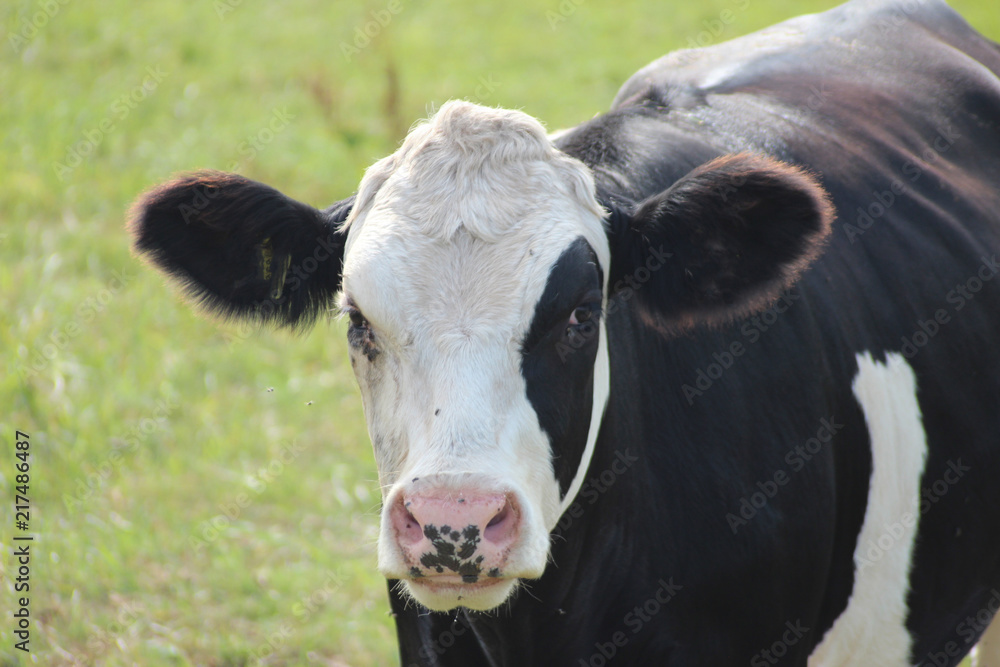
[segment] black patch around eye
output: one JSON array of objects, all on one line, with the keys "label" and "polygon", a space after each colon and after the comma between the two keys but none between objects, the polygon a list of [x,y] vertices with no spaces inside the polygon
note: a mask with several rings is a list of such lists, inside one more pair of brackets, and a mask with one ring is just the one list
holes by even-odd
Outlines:
[{"label": "black patch around eye", "polygon": [[347,313],[350,323],[348,327],[347,336],[348,341],[351,346],[360,350],[365,356],[369,362],[373,362],[377,356],[379,351],[375,341],[374,333],[370,325],[367,320],[360,311],[352,307],[347,310]]},{"label": "black patch around eye", "polygon": [[355,309],[349,310],[348,316],[350,320],[352,326],[357,327],[363,327],[368,325],[367,321],[361,313],[361,312]]},{"label": "black patch around eye", "polygon": [[545,290],[536,305],[530,328],[523,341],[522,348],[526,354],[531,354],[535,347],[546,339],[561,335],[572,314],[578,309],[593,306],[600,312],[603,276],[595,253],[583,237],[578,237],[562,254],[551,268]]},{"label": "black patch around eye", "polygon": [[[536,307],[532,322],[522,347],[522,375],[525,379],[528,398],[538,417],[540,425],[551,441],[554,468],[562,496],[566,493],[580,463],[588,434],[593,396],[593,377],[599,331],[600,305],[603,277],[593,249],[581,236],[569,245],[551,269],[544,292]],[[589,310],[589,318],[574,325],[569,324],[573,313],[580,308]]]}]

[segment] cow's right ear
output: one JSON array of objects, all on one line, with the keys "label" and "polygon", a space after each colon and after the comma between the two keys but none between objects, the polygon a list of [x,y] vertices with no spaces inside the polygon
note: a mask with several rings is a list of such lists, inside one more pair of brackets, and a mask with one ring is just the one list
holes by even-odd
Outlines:
[{"label": "cow's right ear", "polygon": [[318,314],[331,307],[340,284],[345,238],[339,225],[351,211],[353,196],[322,211],[292,199],[270,187],[235,174],[216,172],[200,172],[163,184],[142,195],[132,207],[129,224],[134,250],[176,281],[205,308],[224,317],[236,317],[264,323],[293,327],[310,325]]},{"label": "cow's right ear", "polygon": [[634,291],[641,315],[651,325],[669,334],[682,332],[698,324],[719,325],[761,310],[780,296],[821,252],[835,213],[817,178],[801,169],[765,156],[744,153],[720,157],[694,169],[666,190],[639,203],[631,212],[613,208],[610,221],[612,258],[608,281],[614,291],[627,287]]}]

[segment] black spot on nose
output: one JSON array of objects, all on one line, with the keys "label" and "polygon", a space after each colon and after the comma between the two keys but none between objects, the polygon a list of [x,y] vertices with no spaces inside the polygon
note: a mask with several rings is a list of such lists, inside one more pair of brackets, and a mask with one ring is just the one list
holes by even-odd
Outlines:
[{"label": "black spot on nose", "polygon": [[[420,563],[425,567],[442,574],[445,568],[460,575],[464,583],[476,583],[481,572],[481,563],[485,557],[481,555],[473,560],[479,541],[479,527],[470,524],[460,532],[448,526],[437,527],[428,523],[424,528],[424,535],[430,542],[435,551],[429,551],[420,556]],[[419,568],[413,567],[411,573],[415,570],[419,572]],[[463,536],[465,541],[458,542]]]},{"label": "black spot on nose", "polygon": [[[461,558],[470,558],[475,552],[480,541],[479,534],[479,527],[471,524],[462,530],[462,535],[466,540],[459,546],[458,555]],[[451,538],[457,542],[458,536]]]},{"label": "black spot on nose", "polygon": [[481,572],[481,566],[480,564],[484,558],[483,556],[479,556],[475,561],[465,561],[460,566],[458,572],[461,576],[464,583],[475,583],[478,579],[479,575]]}]

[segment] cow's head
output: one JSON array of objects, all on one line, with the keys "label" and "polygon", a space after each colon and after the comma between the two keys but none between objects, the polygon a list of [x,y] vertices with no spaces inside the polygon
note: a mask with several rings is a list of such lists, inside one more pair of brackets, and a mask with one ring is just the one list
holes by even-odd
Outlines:
[{"label": "cow's head", "polygon": [[402,580],[412,596],[431,609],[490,609],[504,602],[521,578],[540,578],[547,564],[550,532],[583,483],[609,392],[609,371],[604,319],[610,289],[636,289],[634,302],[647,322],[668,334],[701,323],[717,323],[763,306],[787,286],[815,254],[831,222],[823,190],[804,173],[769,159],[745,155],[723,157],[697,169],[670,188],[628,210],[606,210],[595,198],[594,178],[586,166],[554,148],[539,123],[523,113],[452,102],[410,133],[398,151],[369,168],[355,197],[322,211],[292,200],[267,186],[233,175],[206,172],[170,182],[146,194],[134,207],[131,224],[136,250],[179,281],[209,309],[225,315],[290,326],[309,324],[321,311],[338,310],[349,319],[347,337],[378,466],[383,502],[378,558],[384,576]]}]

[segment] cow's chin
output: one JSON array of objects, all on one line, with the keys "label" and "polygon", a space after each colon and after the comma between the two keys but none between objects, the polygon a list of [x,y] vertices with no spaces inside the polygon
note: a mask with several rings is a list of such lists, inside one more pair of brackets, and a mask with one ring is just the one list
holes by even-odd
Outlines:
[{"label": "cow's chin", "polygon": [[464,583],[457,577],[428,577],[415,579],[407,579],[403,581],[406,592],[421,605],[433,611],[449,611],[459,607],[480,611],[492,610],[504,603],[514,590],[519,580],[515,578],[486,579],[475,583]]}]

